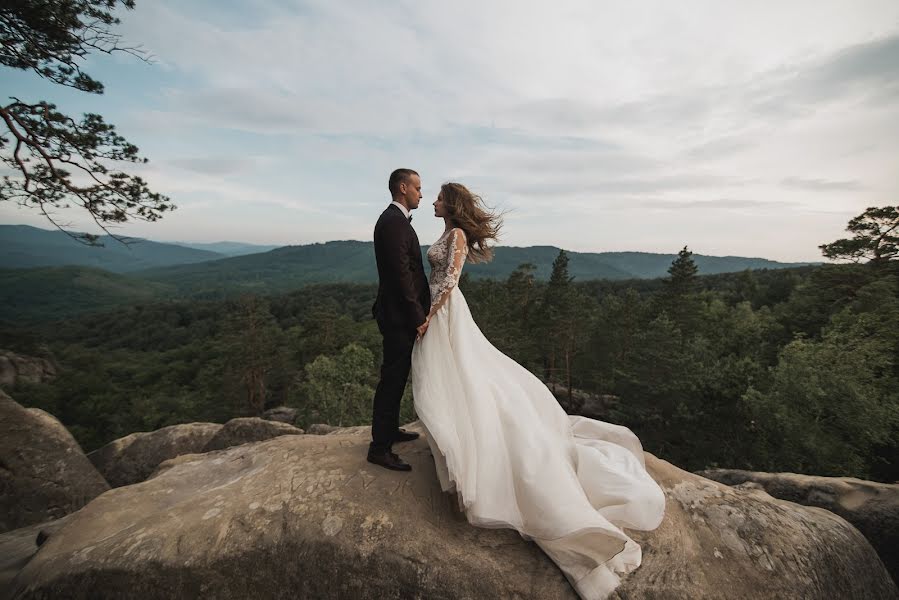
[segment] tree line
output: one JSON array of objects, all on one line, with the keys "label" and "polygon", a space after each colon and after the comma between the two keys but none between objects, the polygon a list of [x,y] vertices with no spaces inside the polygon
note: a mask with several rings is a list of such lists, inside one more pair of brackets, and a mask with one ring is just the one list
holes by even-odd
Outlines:
[{"label": "tree line", "polygon": [[[805,268],[701,276],[685,247],[670,267],[668,278],[652,281],[576,281],[568,274],[566,253],[560,251],[548,283],[535,280],[532,265],[523,264],[504,280],[470,280],[463,274],[460,284],[478,324],[491,342],[555,389],[564,408],[628,426],[639,435],[646,449],[691,470],[715,466],[865,477],[889,481],[899,479],[899,276],[895,234],[859,230],[858,239],[881,240],[860,254],[857,239],[848,263]],[[19,401],[56,414],[88,450],[128,433],[189,421],[223,421],[235,416],[256,415],[275,405],[297,407],[300,427],[316,422],[344,425],[367,424],[381,356],[380,336],[370,314],[374,285],[331,284],[308,286],[292,293],[265,297],[250,295],[231,300],[152,303],[32,328],[3,328],[4,347],[24,353],[50,357],[61,367],[58,379],[41,385],[21,384],[11,392]],[[415,418],[409,390],[403,402],[403,420]],[[889,217],[899,224],[899,208]]]}]

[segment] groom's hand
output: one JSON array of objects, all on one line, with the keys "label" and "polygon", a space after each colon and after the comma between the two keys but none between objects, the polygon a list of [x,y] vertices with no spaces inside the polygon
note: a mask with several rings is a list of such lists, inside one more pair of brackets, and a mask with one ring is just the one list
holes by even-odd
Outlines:
[{"label": "groom's hand", "polygon": [[428,328],[429,324],[429,319],[426,319],[425,322],[420,325],[416,328],[417,334],[417,338],[420,339],[424,336]]}]

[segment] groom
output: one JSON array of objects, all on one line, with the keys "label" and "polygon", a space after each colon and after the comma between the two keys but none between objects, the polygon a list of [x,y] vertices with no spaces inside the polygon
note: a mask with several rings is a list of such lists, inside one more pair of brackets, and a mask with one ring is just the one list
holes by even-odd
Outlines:
[{"label": "groom", "polygon": [[392,452],[392,443],[415,440],[420,434],[399,429],[400,404],[410,370],[412,351],[416,336],[423,336],[427,328],[426,316],[430,308],[430,291],[423,267],[419,242],[411,223],[411,211],[418,207],[421,197],[421,182],[418,173],[410,169],[398,169],[391,173],[388,186],[393,200],[382,213],[374,228],[374,244],[379,280],[378,294],[372,312],[383,338],[383,360],[380,372],[381,377],[373,401],[372,437],[367,456],[368,461],[392,470],[410,471],[412,467]]}]

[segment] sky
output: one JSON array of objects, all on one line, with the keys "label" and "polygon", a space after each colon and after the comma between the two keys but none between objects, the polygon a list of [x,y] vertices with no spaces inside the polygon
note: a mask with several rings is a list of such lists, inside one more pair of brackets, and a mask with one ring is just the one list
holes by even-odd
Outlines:
[{"label": "sky", "polygon": [[[115,229],[118,234],[164,241],[233,241],[285,245],[349,239],[370,240],[374,222],[390,199],[386,180],[395,167],[413,168],[422,175],[424,197],[413,222],[423,245],[435,240],[445,228],[430,207],[444,181],[460,181],[505,214],[501,245],[553,245],[577,252],[636,251],[674,253],[685,245],[699,254],[751,256],[784,261],[822,261],[818,245],[846,236],[846,222],[870,206],[899,205],[899,3],[894,0],[758,0],[754,2],[642,0],[624,3],[592,0],[412,2],[249,0],[138,0],[135,11],[120,11],[122,40],[152,54],[149,64],[126,54],[88,57],[83,69],[107,86],[102,96],[55,86],[30,73],[0,67],[0,95],[53,101],[63,113],[101,113],[151,161],[133,169],[179,207],[156,223],[133,222]],[[0,223],[52,227],[33,211],[2,201]],[[74,229],[94,231],[74,208],[56,215]]]}]

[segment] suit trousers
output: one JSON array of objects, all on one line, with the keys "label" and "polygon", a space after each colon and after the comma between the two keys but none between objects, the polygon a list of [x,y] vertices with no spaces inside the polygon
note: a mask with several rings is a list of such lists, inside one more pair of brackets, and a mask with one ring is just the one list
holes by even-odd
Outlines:
[{"label": "suit trousers", "polygon": [[383,337],[383,360],[380,370],[380,378],[374,397],[373,404],[371,452],[381,452],[390,450],[399,427],[399,416],[401,401],[411,367],[411,357],[416,335],[415,330],[389,330],[379,326]]}]

